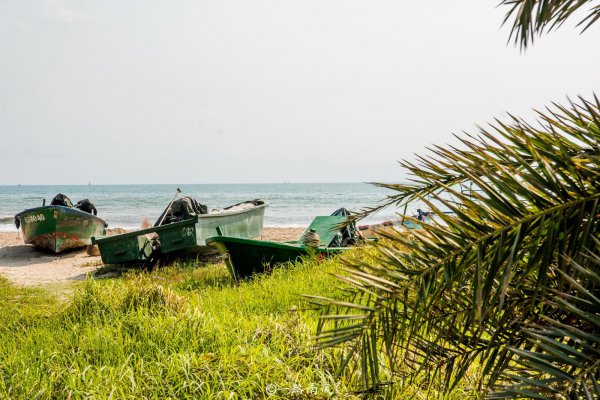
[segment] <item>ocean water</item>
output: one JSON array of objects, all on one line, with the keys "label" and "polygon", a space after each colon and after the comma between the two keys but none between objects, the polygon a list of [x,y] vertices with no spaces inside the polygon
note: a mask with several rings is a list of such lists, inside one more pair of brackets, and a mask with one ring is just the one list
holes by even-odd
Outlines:
[{"label": "ocean water", "polygon": [[[265,199],[269,204],[265,212],[265,226],[278,227],[307,226],[316,215],[328,215],[340,207],[355,211],[380,204],[392,191],[363,183],[321,183],[315,184],[283,183],[281,184],[198,184],[110,185],[48,186],[44,185],[28,186],[0,186],[0,230],[14,230],[14,215],[26,209],[41,206],[44,198],[47,205],[57,193],[65,193],[74,203],[87,197],[97,208],[99,217],[103,218],[111,227],[138,228],[145,217],[153,223],[172,199],[178,186],[182,191],[181,196],[193,196],[210,208],[221,208],[240,202],[257,198]],[[389,208],[363,220],[366,223],[376,223],[395,218],[400,210]],[[414,214],[419,205],[415,204],[408,208],[408,215]]]}]

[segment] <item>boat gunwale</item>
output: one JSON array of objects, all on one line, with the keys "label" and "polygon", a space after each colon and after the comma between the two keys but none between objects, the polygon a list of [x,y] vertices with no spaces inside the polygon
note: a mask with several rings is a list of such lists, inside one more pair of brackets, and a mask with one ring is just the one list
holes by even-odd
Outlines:
[{"label": "boat gunwale", "polygon": [[325,252],[329,251],[340,252],[349,250],[355,247],[328,247],[321,245],[318,247],[313,247],[305,246],[300,243],[280,242],[251,239],[239,238],[228,236],[214,236],[206,239],[206,244],[209,245],[212,243],[224,243],[222,244],[232,243],[246,245],[254,245],[267,248],[275,248],[283,250],[291,249],[298,250],[309,251],[309,249],[313,249],[319,252]]},{"label": "boat gunwale", "polygon": [[192,225],[198,223],[201,219],[218,218],[228,216],[232,216],[258,210],[267,207],[269,203],[265,202],[263,204],[246,209],[237,211],[208,214],[195,215],[195,216],[189,219],[159,226],[157,226],[116,235],[105,236],[100,238],[92,237],[92,243],[97,244],[106,243],[118,240],[145,235],[151,233],[156,233],[188,225]]},{"label": "boat gunwale", "polygon": [[[269,205],[266,201],[262,204],[253,206],[252,208],[245,209],[234,211],[226,211],[228,210],[218,213],[213,213],[195,215],[200,219],[203,219],[212,217],[221,216],[227,216],[245,213],[251,211],[256,210],[261,208],[265,208]],[[172,225],[173,224],[169,224],[167,225]]]},{"label": "boat gunwale", "polygon": [[[98,216],[92,214],[78,209],[65,206],[57,205],[48,205],[46,206],[42,206],[26,209],[15,215],[15,218],[19,218],[24,214],[32,212],[36,212],[43,209],[44,210],[57,209],[55,210],[62,211],[72,212],[75,214],[81,214],[96,220],[100,221],[106,228],[106,221]],[[20,224],[23,225],[23,223]]]}]

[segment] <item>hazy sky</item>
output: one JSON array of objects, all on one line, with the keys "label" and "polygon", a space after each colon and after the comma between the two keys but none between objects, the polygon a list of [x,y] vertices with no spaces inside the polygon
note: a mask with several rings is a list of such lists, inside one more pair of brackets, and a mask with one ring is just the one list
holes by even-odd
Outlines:
[{"label": "hazy sky", "polygon": [[405,176],[395,161],[425,152],[426,145],[452,143],[451,132],[475,131],[475,124],[484,124],[508,112],[531,117],[531,109],[581,94],[588,97],[600,88],[600,22],[580,37],[573,20],[559,30],[541,38],[525,54],[508,41],[508,28],[499,29],[506,9],[496,8],[497,0],[368,1],[346,0],[260,0],[148,1],[0,0],[0,184],[159,183],[398,181]]}]

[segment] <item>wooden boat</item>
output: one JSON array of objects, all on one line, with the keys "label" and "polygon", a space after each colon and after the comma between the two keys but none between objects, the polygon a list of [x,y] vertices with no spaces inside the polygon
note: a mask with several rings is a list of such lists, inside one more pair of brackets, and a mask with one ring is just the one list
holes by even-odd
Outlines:
[{"label": "wooden boat", "polygon": [[[341,225],[348,221],[348,216],[318,216],[312,222],[300,239],[288,242],[277,242],[236,238],[224,235],[211,237],[206,240],[207,244],[215,248],[223,255],[230,272],[235,280],[248,277],[255,273],[264,272],[276,264],[289,262],[308,255],[314,255],[325,257],[351,249],[351,247],[329,247],[339,234]],[[302,237],[312,229],[317,233],[320,239],[319,247],[305,246],[302,242]]]},{"label": "wooden boat", "polygon": [[26,244],[31,244],[36,247],[58,253],[66,250],[78,248],[91,244],[91,237],[97,237],[104,236],[106,224],[104,220],[79,209],[56,205],[28,209],[16,215],[15,220],[22,230],[24,238]]},{"label": "wooden boat", "polygon": [[222,234],[238,238],[247,238],[258,237],[262,230],[265,208],[269,205],[261,200],[257,200],[253,206],[239,210],[231,209],[226,209],[220,212],[196,215],[189,219],[122,234],[100,238],[92,238],[92,243],[98,245],[102,261],[106,264],[114,264],[153,261],[165,255],[183,253],[195,253],[202,254],[215,251],[207,246],[205,242],[207,238],[217,235],[219,230]]}]

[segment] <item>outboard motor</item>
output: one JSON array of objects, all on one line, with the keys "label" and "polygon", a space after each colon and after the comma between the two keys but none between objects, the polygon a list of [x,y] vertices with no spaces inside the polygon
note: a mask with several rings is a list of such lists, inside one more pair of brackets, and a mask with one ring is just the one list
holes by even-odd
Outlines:
[{"label": "outboard motor", "polygon": [[[352,221],[342,228],[330,245],[332,247],[344,247],[351,246],[355,244],[358,236],[355,221],[351,220]],[[348,210],[344,208],[340,208],[331,214],[333,216],[350,216],[351,214]]]},{"label": "outboard motor", "polygon": [[184,197],[174,201],[169,209],[166,210],[166,216],[162,220],[164,213],[160,217],[158,221],[162,221],[161,225],[168,224],[185,220],[192,218],[196,215],[208,214],[208,209],[206,205],[202,204],[192,197]]},{"label": "outboard motor", "polygon": [[63,206],[71,208],[73,208],[73,205],[71,201],[67,196],[62,194],[63,193],[58,193],[53,199],[50,204],[51,205]]},{"label": "outboard motor", "polygon": [[97,215],[97,210],[93,204],[88,200],[90,199],[85,199],[81,200],[75,204],[75,208],[76,208],[82,211],[95,215]]}]

